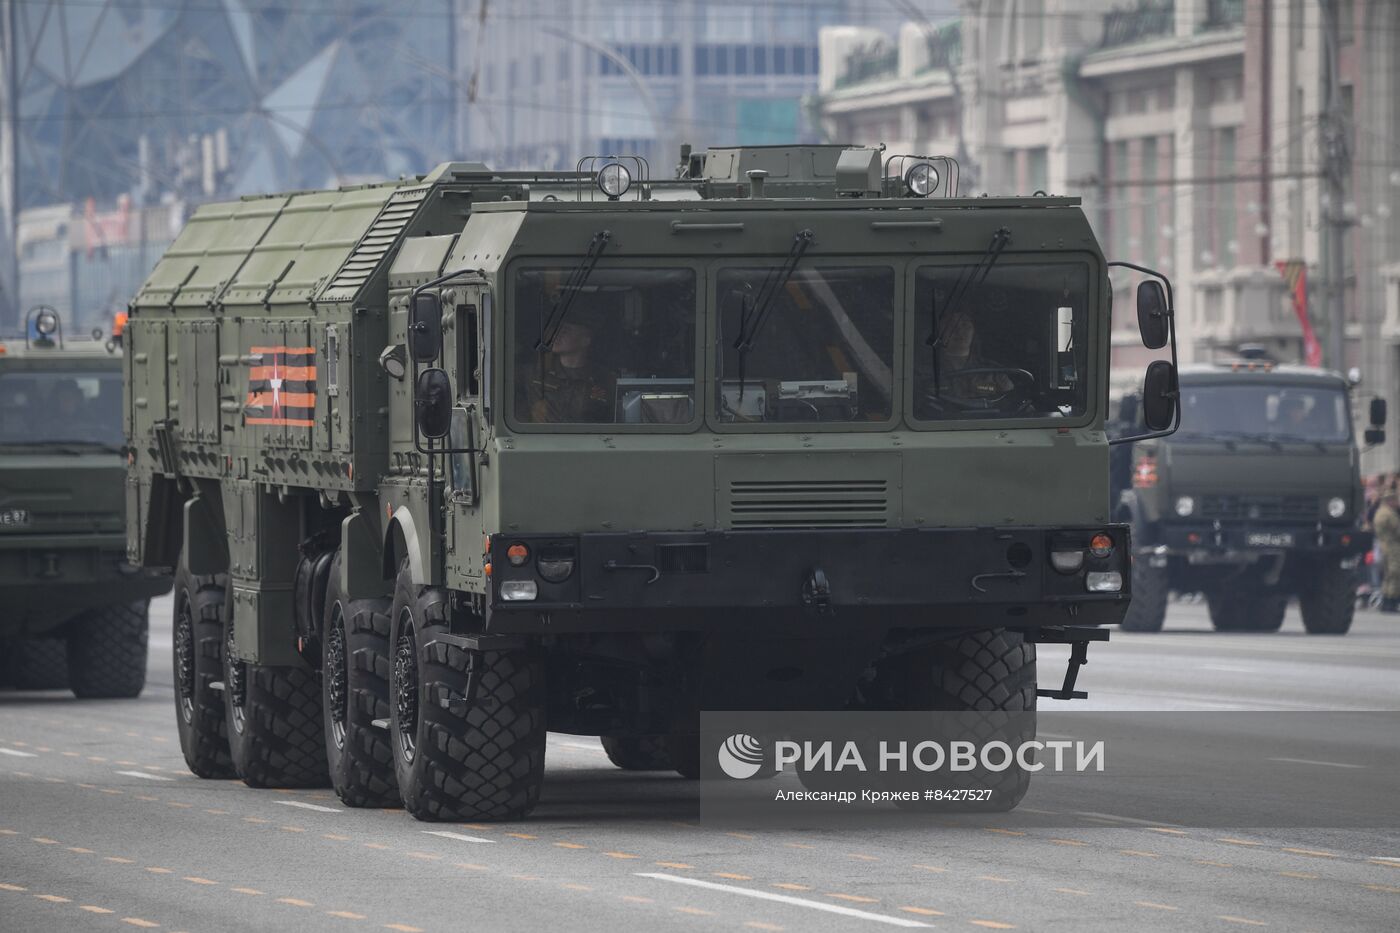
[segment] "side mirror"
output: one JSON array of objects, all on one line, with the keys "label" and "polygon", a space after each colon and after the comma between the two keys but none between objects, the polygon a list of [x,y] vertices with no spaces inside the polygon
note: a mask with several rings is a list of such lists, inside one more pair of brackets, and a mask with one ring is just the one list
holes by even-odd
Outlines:
[{"label": "side mirror", "polygon": [[410,309],[408,329],[408,341],[414,362],[430,362],[436,360],[441,352],[442,342],[442,312],[439,298],[434,292],[419,292],[414,298]]},{"label": "side mirror", "polygon": [[1364,433],[1364,439],[1366,446],[1371,447],[1378,446],[1385,443],[1386,433],[1384,429],[1380,428],[1369,428]]},{"label": "side mirror", "polygon": [[1142,403],[1142,412],[1144,423],[1150,431],[1159,431],[1167,429],[1173,422],[1178,403],[1177,376],[1175,367],[1170,361],[1158,360],[1149,364],[1145,373]]},{"label": "side mirror", "polygon": [[451,379],[442,368],[429,368],[418,374],[414,399],[418,429],[422,436],[431,439],[439,439],[447,436],[451,428],[453,404]]},{"label": "side mirror", "polygon": [[1370,401],[1369,414],[1370,423],[1372,427],[1379,428],[1385,424],[1387,419],[1387,401],[1383,398],[1374,398]]},{"label": "side mirror", "polygon": [[1146,348],[1154,350],[1162,348],[1167,344],[1169,337],[1168,305],[1165,292],[1160,282],[1156,280],[1147,280],[1140,283],[1137,290],[1137,313],[1141,339]]}]

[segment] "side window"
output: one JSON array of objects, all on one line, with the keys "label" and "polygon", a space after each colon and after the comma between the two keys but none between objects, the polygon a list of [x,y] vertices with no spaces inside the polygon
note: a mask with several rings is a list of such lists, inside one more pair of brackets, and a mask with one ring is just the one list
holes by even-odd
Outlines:
[{"label": "side window", "polygon": [[456,346],[457,350],[456,371],[456,382],[459,398],[476,398],[480,393],[478,305],[473,303],[458,306],[456,328]]}]

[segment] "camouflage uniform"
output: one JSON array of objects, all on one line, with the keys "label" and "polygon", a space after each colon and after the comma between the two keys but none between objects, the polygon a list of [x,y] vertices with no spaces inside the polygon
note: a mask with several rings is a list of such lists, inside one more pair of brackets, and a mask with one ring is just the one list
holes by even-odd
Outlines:
[{"label": "camouflage uniform", "polygon": [[565,368],[554,355],[550,355],[541,374],[530,379],[526,387],[529,416],[531,421],[537,423],[610,423],[615,419],[613,410],[615,381],[613,376],[601,368],[590,364],[576,368]]},{"label": "camouflage uniform", "polygon": [[1383,599],[1392,606],[1400,599],[1400,507],[1394,497],[1387,497],[1382,502],[1375,515],[1374,522],[1374,531],[1385,561],[1385,574],[1382,589]]}]

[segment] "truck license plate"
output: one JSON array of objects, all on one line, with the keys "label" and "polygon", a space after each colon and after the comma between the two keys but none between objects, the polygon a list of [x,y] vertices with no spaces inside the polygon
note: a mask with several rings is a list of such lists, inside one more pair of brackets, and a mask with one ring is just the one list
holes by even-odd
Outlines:
[{"label": "truck license plate", "polygon": [[1291,547],[1294,543],[1294,537],[1292,533],[1251,532],[1247,534],[1247,545],[1257,547]]},{"label": "truck license plate", "polygon": [[30,512],[26,509],[8,509],[4,510],[0,510],[0,528],[18,527],[27,526],[30,522]]}]

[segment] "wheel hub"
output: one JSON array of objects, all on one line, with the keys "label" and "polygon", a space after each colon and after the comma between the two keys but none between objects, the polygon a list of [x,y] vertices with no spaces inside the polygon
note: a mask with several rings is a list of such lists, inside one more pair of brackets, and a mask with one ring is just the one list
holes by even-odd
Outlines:
[{"label": "wheel hub", "polygon": [[327,697],[331,726],[331,734],[337,748],[344,748],[348,722],[348,675],[345,628],[341,607],[337,604],[334,608],[330,628],[326,635],[326,657]]},{"label": "wheel hub", "polygon": [[245,707],[247,695],[247,668],[246,663],[238,659],[235,650],[234,626],[231,617],[226,628],[228,633],[225,646],[226,668],[225,687],[232,716],[233,727],[242,734],[246,717]]},{"label": "wheel hub", "polygon": [[186,595],[182,592],[177,615],[176,628],[174,635],[176,678],[180,714],[185,723],[192,723],[194,714],[195,676],[193,623],[191,606]]},{"label": "wheel hub", "polygon": [[401,616],[400,635],[396,645],[394,663],[395,704],[400,752],[406,761],[412,761],[415,753],[419,714],[418,701],[418,671],[415,634],[411,615],[406,608]]}]

